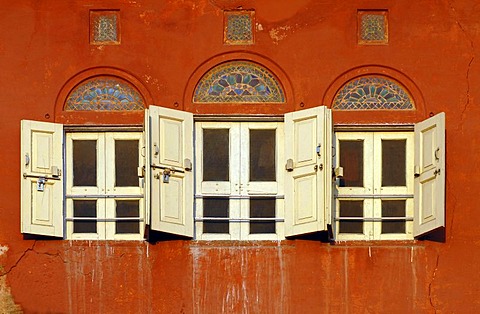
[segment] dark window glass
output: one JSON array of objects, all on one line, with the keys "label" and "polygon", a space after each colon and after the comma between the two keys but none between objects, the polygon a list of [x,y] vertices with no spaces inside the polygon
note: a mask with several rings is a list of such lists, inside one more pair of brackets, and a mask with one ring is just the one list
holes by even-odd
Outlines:
[{"label": "dark window glass", "polygon": [[382,140],[382,186],[406,186],[406,140]]},{"label": "dark window glass", "polygon": [[[359,200],[353,201],[340,201],[340,220],[339,233],[350,233],[359,234],[363,233],[363,201]],[[358,221],[354,220],[342,220],[342,217],[357,217],[361,218]]]},{"label": "dark window glass", "polygon": [[97,162],[96,158],[97,146],[97,140],[73,140],[73,186],[97,186]]},{"label": "dark window glass", "polygon": [[138,140],[115,140],[115,186],[138,186],[139,182],[137,169],[139,164],[138,162],[139,158],[138,153]]},{"label": "dark window glass", "polygon": [[229,129],[203,129],[203,181],[229,181]]},{"label": "dark window glass", "polygon": [[341,140],[340,143],[340,166],[343,167],[343,172],[344,176],[340,180],[340,186],[345,187],[363,187],[363,166],[364,162],[363,157],[363,141],[345,141]]},{"label": "dark window glass", "polygon": [[[204,217],[227,218],[229,217],[229,198],[203,198],[203,209]],[[229,233],[229,224],[228,220],[222,220],[208,221],[209,220],[203,222],[203,233]]]},{"label": "dark window glass", "polygon": [[[382,217],[405,217],[406,211],[406,200],[382,200]],[[399,219],[395,220],[382,221],[382,234],[393,233],[405,233],[405,219]]]},{"label": "dark window glass", "polygon": [[[96,200],[73,200],[73,214],[74,218],[96,218],[97,216]],[[95,219],[90,220],[82,220],[73,222],[73,233],[97,233],[97,223]]]},{"label": "dark window glass", "polygon": [[[275,198],[254,198],[250,200],[250,218],[275,218],[275,214],[276,202]],[[250,222],[250,234],[255,234],[276,233],[276,225],[274,221],[267,221],[257,220]]]},{"label": "dark window glass", "polygon": [[116,234],[139,234],[139,220],[138,222],[139,215],[139,200],[116,200],[116,218],[123,218],[130,217],[138,219],[116,221]]},{"label": "dark window glass", "polygon": [[250,181],[275,181],[276,177],[275,150],[276,130],[250,130]]}]

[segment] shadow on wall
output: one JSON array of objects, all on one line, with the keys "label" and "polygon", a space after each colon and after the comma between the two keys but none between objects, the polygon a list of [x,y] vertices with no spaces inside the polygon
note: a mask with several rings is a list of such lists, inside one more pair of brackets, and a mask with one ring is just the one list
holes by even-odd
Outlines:
[{"label": "shadow on wall", "polygon": [[421,241],[426,240],[435,242],[444,243],[446,242],[446,231],[445,227],[441,227],[423,236],[416,238]]}]

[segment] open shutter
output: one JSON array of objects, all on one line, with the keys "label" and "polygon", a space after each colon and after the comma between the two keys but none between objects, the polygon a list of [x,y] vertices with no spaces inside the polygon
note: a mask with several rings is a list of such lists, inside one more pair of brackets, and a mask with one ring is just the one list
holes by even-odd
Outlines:
[{"label": "open shutter", "polygon": [[193,153],[193,114],[186,112],[154,106],[150,106],[150,167],[151,189],[150,197],[151,207],[150,211],[151,219],[151,229],[185,236],[193,237],[193,175],[192,171]]},{"label": "open shutter", "polygon": [[415,165],[414,198],[415,209],[414,218],[414,236],[419,236],[431,231],[439,227],[445,226],[445,121],[445,113],[440,113],[435,116],[415,125]]},{"label": "open shutter", "polygon": [[325,230],[327,223],[326,219],[331,207],[331,138],[332,134],[331,127],[331,111],[324,106],[314,108],[286,114],[285,119],[285,154],[287,162],[286,167],[285,190],[285,236],[290,236]]},{"label": "open shutter", "polygon": [[63,157],[63,125],[51,123],[22,120],[21,127],[21,232],[25,233],[59,237],[63,237],[64,232],[63,225]]},{"label": "open shutter", "polygon": [[151,153],[150,146],[151,148],[150,141],[151,135],[150,116],[150,112],[147,108],[144,113],[144,129],[143,136],[144,154],[145,158],[144,163],[144,187],[143,185],[144,191],[144,195],[145,221],[146,225],[151,225],[150,215],[151,203],[150,198],[151,192],[150,194],[151,188],[151,171],[150,167],[151,163]]}]

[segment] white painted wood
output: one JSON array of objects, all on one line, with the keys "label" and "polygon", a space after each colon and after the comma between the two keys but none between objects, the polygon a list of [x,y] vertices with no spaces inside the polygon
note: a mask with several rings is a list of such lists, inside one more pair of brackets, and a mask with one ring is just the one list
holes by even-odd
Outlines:
[{"label": "white painted wood", "polygon": [[445,113],[440,113],[432,117],[415,125],[415,169],[418,169],[415,179],[415,193],[414,200],[415,206],[414,229],[414,237],[420,236],[433,230],[445,226]]},{"label": "white painted wood", "polygon": [[[116,175],[116,151],[115,146],[117,141],[125,140],[138,142],[138,160],[133,171],[137,172],[137,167],[143,164],[142,149],[142,133],[138,132],[116,132],[114,133],[105,133],[105,185],[105,194],[110,197],[105,200],[105,217],[111,219],[117,218],[116,207],[118,201],[126,200],[139,202],[139,215],[133,218],[144,219],[144,208],[143,199],[139,198],[126,198],[121,196],[130,195],[143,195],[145,190],[141,186],[143,179],[139,177],[136,186],[117,186],[115,181]],[[145,223],[144,221],[139,221],[139,228],[138,233],[126,234],[116,233],[116,221],[109,221],[105,223],[105,238],[117,240],[138,240],[143,238]]]},{"label": "white painted wood", "polygon": [[[283,190],[284,175],[283,172],[283,165],[279,165],[284,161],[283,152],[283,139],[284,131],[282,123],[242,123],[240,131],[241,135],[240,151],[241,155],[240,168],[239,172],[242,185],[240,195],[276,195]],[[250,130],[275,130],[276,134],[275,150],[276,158],[276,181],[251,181],[249,177],[250,175]]]},{"label": "white painted wood", "polygon": [[[150,154],[151,165],[149,170],[152,179],[150,192],[151,204],[151,229],[185,236],[193,237],[193,173],[184,169],[185,158],[193,161],[193,114],[186,112],[155,106],[149,106],[151,129],[150,146],[151,156]],[[168,167],[177,171],[172,172],[168,183],[163,182],[163,170],[154,167]]]},{"label": "white painted wood", "polygon": [[[284,189],[284,169],[283,165],[284,157],[284,132],[283,123],[269,122],[248,122],[240,124],[240,150],[241,154],[240,171],[240,182],[241,184],[240,195],[248,197],[241,201],[240,212],[240,217],[250,219],[250,198],[262,196],[271,197],[275,198],[278,195],[283,195]],[[275,130],[276,135],[275,148],[275,157],[276,181],[251,181],[250,176],[250,152],[250,130]],[[279,240],[284,239],[284,222],[275,222],[276,228],[275,233],[255,234],[250,234],[250,222],[242,222],[240,226],[241,240]],[[284,199],[276,199],[275,204],[275,218],[284,218]]]},{"label": "white painted wood", "polygon": [[[335,134],[336,142],[336,151],[335,162],[336,166],[342,166],[345,174],[348,170],[349,165],[341,164],[340,159],[341,150],[340,141],[361,141],[363,144],[363,169],[364,183],[362,187],[345,187],[339,186],[340,180],[337,179],[337,183],[335,193],[335,216],[337,220],[335,224],[335,238],[340,241],[347,240],[405,240],[412,239],[412,222],[407,220],[406,224],[405,233],[391,234],[382,234],[382,216],[382,195],[390,196],[398,194],[398,198],[388,198],[388,200],[401,200],[406,202],[406,212],[405,217],[413,217],[413,199],[402,197],[402,195],[413,195],[413,151],[414,149],[412,132],[338,132]],[[404,140],[406,144],[406,160],[405,164],[406,176],[406,186],[382,186],[382,140]],[[377,219],[377,221],[367,221],[363,222],[363,233],[356,234],[340,232],[340,223],[338,219],[340,216],[341,202],[354,201],[363,201],[363,217],[367,219]],[[375,194],[376,199],[372,199]]]},{"label": "white painted wood", "polygon": [[326,230],[326,211],[330,210],[325,198],[331,186],[331,169],[325,169],[326,159],[331,159],[331,126],[329,110],[325,106],[285,114],[285,160],[293,159],[293,171],[286,172],[285,183],[285,235],[290,236]]},{"label": "white painted wood", "polygon": [[150,141],[151,135],[150,114],[149,109],[145,109],[144,116],[144,121],[143,144],[143,152],[140,156],[144,156],[143,162],[144,172],[144,184],[143,186],[144,190],[144,194],[143,205],[145,209],[145,224],[151,226],[151,192],[150,194],[151,189],[152,171],[150,171],[151,159],[151,148]]},{"label": "white painted wood", "polygon": [[[67,169],[66,188],[67,193],[66,206],[67,223],[67,239],[100,240],[138,240],[143,238],[145,224],[144,219],[144,208],[143,197],[133,198],[128,196],[135,195],[143,196],[144,190],[142,184],[143,179],[139,178],[136,186],[116,186],[115,179],[116,156],[115,155],[115,144],[117,140],[125,140],[136,141],[138,144],[138,160],[137,167],[143,164],[142,147],[142,133],[138,132],[88,132],[83,133],[66,133],[66,165]],[[96,141],[96,161],[97,167],[96,186],[74,186],[74,179],[73,166],[74,162],[73,148],[75,141],[92,141]],[[116,200],[139,200],[139,216],[134,218],[142,219],[139,223],[139,232],[130,234],[116,234]],[[96,200],[96,209],[97,229],[96,233],[74,233],[74,202],[77,200]],[[137,168],[132,170],[137,172]]]},{"label": "white painted wood", "polygon": [[[106,189],[105,185],[107,172],[105,161],[105,133],[85,132],[86,133],[66,133],[66,190],[67,196],[72,195],[82,196],[85,195],[106,195]],[[74,174],[73,172],[74,157],[73,148],[76,141],[96,141],[96,186],[74,186]],[[66,202],[66,214],[67,220],[66,224],[67,230],[67,239],[100,240],[105,240],[106,223],[103,221],[96,222],[96,233],[74,233],[74,222],[68,218],[74,218],[74,204],[75,200],[83,200],[83,198],[72,199],[67,197]],[[96,219],[102,219],[106,218],[105,211],[105,199],[98,199],[90,198],[89,200],[96,200]]]},{"label": "white painted wood", "polygon": [[[199,196],[196,200],[196,217],[200,218],[196,223],[196,238],[204,240],[227,240],[231,239],[240,240],[274,240],[283,239],[283,222],[277,222],[277,233],[249,235],[249,220],[250,216],[249,201],[251,197],[265,196],[276,197],[283,192],[283,166],[279,164],[283,159],[283,124],[275,122],[257,122],[253,123],[247,122],[197,122],[196,127],[196,192]],[[207,129],[229,129],[229,164],[217,166],[229,166],[229,181],[203,181],[203,132]],[[250,181],[250,133],[251,129],[270,130],[275,130],[276,134],[275,151],[276,181]],[[229,199],[229,218],[234,219],[242,219],[242,222],[236,221],[229,222],[229,234],[209,234],[203,233],[204,222],[200,220],[204,217],[204,202],[201,196],[216,196]],[[283,200],[276,200],[276,217],[283,217]]]},{"label": "white painted wood", "polygon": [[[106,177],[105,150],[105,133],[88,132],[83,133],[66,133],[66,191],[67,195],[98,195],[106,193],[105,183]],[[73,148],[75,141],[96,141],[96,169],[97,173],[96,184],[95,186],[74,186],[74,178],[73,167],[74,163]],[[114,159],[110,162],[113,163]]]},{"label": "white painted wood", "polygon": [[[63,125],[59,124],[33,121],[27,120],[22,120],[21,123],[21,199],[21,232],[25,233],[59,237],[63,237],[64,233],[63,224],[63,160],[62,156],[63,150]],[[43,176],[50,178],[58,174],[58,180],[48,179],[42,192],[37,190],[37,183],[39,179],[34,176]],[[55,173],[51,171],[56,167],[60,172]]]},{"label": "white painted wood", "polygon": [[[240,147],[240,123],[204,122],[195,123],[196,161],[196,191],[201,194],[218,195],[240,195],[240,160],[241,156]],[[218,165],[218,167],[229,167],[229,181],[207,181],[203,180],[203,131],[206,129],[229,129],[229,153],[230,161],[229,165]]]},{"label": "white painted wood", "polygon": [[[97,217],[92,219],[97,219],[101,221],[96,221],[96,233],[82,233],[78,232],[74,233],[74,223],[71,219],[67,219],[66,223],[67,229],[67,239],[74,240],[101,240],[112,239],[114,238],[106,238],[107,222],[101,220],[107,218],[106,217],[106,199],[101,198],[99,199],[95,199],[96,203],[96,211]],[[68,218],[74,218],[74,199],[66,198],[66,214]],[[114,222],[109,222],[110,224],[114,224]]]},{"label": "white painted wood", "polygon": [[[414,143],[414,132],[373,132],[374,142],[374,159],[373,163],[374,183],[374,195],[413,195],[414,189],[413,179]],[[382,156],[382,140],[405,140],[405,172],[406,177],[405,186],[382,186],[382,173],[383,169]],[[413,221],[405,221],[405,233],[382,233],[382,222],[372,222],[373,228],[373,239],[377,240],[411,240],[413,237]],[[398,198],[389,200],[396,200],[405,201],[405,217],[413,217],[414,208],[413,203],[413,198]],[[382,218],[382,199],[375,199],[373,203],[373,217],[378,218]]]},{"label": "white painted wood", "polygon": [[[240,160],[241,156],[240,149],[240,123],[236,122],[231,123],[219,122],[199,122],[195,124],[196,158],[195,156],[196,166],[195,174],[196,176],[196,193],[202,196],[204,195],[217,196],[224,198],[233,195],[239,196],[241,192],[240,181]],[[218,167],[229,167],[229,181],[205,181],[203,178],[203,144],[204,146],[203,134],[205,129],[228,129],[229,135],[229,164],[225,165],[218,165]],[[229,222],[229,233],[204,233],[203,230],[205,221],[196,221],[196,239],[205,240],[225,240],[240,239],[240,229],[238,223]],[[231,200],[229,202],[229,213],[230,217],[240,217],[240,200]],[[202,198],[197,198],[195,202],[195,217],[204,218],[204,203]]]}]

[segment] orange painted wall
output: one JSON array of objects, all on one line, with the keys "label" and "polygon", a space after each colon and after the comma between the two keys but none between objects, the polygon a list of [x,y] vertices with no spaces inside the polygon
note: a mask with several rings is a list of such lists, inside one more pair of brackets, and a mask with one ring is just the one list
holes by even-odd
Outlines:
[{"label": "orange painted wall", "polygon": [[[0,190],[4,194],[0,206],[0,312],[12,309],[5,300],[11,299],[27,313],[222,313],[474,313],[480,311],[480,221],[476,201],[480,187],[479,121],[480,65],[476,57],[480,44],[480,6],[476,0],[439,1],[375,0],[327,1],[247,0],[183,1],[126,0],[10,1],[0,0],[0,148]],[[400,74],[413,84],[418,110],[413,113],[333,113],[336,123],[385,123],[416,122],[442,111],[446,113],[447,158],[446,223],[444,242],[435,238],[409,242],[331,244],[304,238],[273,243],[203,242],[175,239],[154,242],[97,242],[24,238],[20,231],[20,119],[88,124],[124,122],[141,124],[141,116],[109,115],[66,116],[61,112],[62,95],[73,79],[87,70],[109,69],[124,72],[142,84],[148,101],[156,105],[200,112],[236,113],[241,106],[196,107],[190,103],[192,89],[202,71],[220,60],[244,58],[260,61],[275,72],[287,90],[287,105],[270,111],[276,114],[330,103],[336,84],[356,71],[377,68]],[[357,9],[387,9],[389,13],[389,45],[359,47],[356,36]],[[223,9],[256,9],[255,45],[247,46],[223,45]],[[119,9],[121,18],[121,44],[113,46],[89,45],[89,13],[90,9]],[[251,106],[244,111],[253,114],[268,113],[262,106]]]}]

